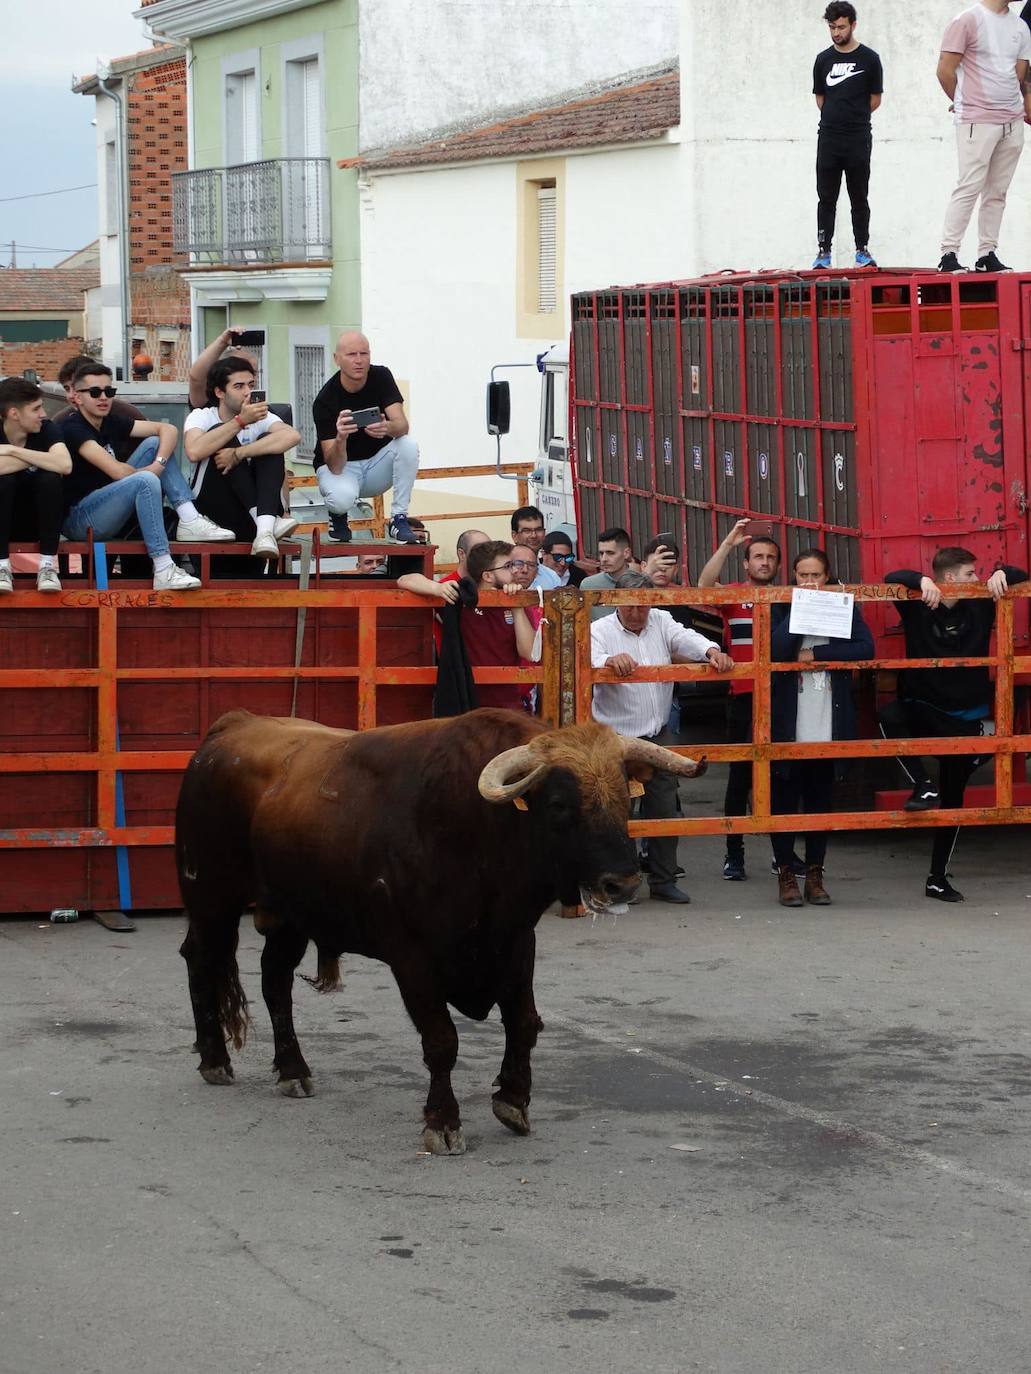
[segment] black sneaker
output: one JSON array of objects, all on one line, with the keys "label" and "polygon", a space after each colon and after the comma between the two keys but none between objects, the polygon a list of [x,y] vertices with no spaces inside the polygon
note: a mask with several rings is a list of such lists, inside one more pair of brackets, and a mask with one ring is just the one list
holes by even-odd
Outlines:
[{"label": "black sneaker", "polygon": [[918,784],[913,790],[910,796],[904,804],[904,811],[920,811],[930,809],[938,806],[940,800],[938,791],[929,785]]},{"label": "black sneaker", "polygon": [[955,252],[950,252],[943,254],[938,267],[938,273],[956,273],[968,271],[970,269],[960,263]]},{"label": "black sneaker", "polygon": [[390,538],[397,542],[405,544],[419,544],[421,540],[412,528],[406,514],[398,514],[391,517],[389,528]]},{"label": "black sneaker", "polygon": [[352,534],[347,515],[343,514],[330,514],[327,535],[328,541],[336,543],[348,543],[352,541]]},{"label": "black sneaker", "polygon": [[992,273],[1009,272],[1011,268],[1001,263],[993,250],[976,260],[974,270],[978,272]]},{"label": "black sneaker", "polygon": [[[804,877],[807,871],[805,862],[793,850],[791,864],[792,871],[796,877],[800,876]],[[777,860],[771,858],[770,871],[773,876],[777,876],[779,871]]]},{"label": "black sneaker", "polygon": [[743,859],[734,858],[728,855],[724,860],[723,869],[723,879],[730,881],[742,881],[746,880],[746,873]]},{"label": "black sneaker", "polygon": [[925,884],[925,896],[946,902],[953,903],[965,901],[963,894],[953,887],[945,877],[929,876]]}]

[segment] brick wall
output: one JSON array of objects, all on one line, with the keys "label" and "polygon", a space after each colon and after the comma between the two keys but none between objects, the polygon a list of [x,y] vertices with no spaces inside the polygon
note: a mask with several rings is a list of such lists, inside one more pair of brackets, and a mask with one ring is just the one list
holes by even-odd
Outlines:
[{"label": "brick wall", "polygon": [[185,380],[190,364],[190,318],[189,291],[173,267],[172,173],[187,169],[187,115],[185,59],[180,58],[134,74],[130,80],[127,120],[129,201],[129,241],[132,335],[155,360],[154,376],[166,380]]},{"label": "brick wall", "polygon": [[19,376],[25,369],[34,368],[42,380],[54,381],[61,366],[66,360],[78,354],[87,352],[82,339],[77,337],[64,337],[56,340],[9,343],[0,342],[0,375]]}]

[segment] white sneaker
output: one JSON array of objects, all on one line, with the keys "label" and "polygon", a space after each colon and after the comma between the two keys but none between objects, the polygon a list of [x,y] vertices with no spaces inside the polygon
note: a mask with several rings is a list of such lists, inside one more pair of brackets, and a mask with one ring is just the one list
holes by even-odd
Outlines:
[{"label": "white sneaker", "polygon": [[0,594],[8,594],[13,592],[13,574],[11,568],[0,567]]},{"label": "white sneaker", "polygon": [[199,588],[203,585],[199,579],[187,573],[175,563],[159,571],[155,571],[153,581],[153,590],[185,591]]},{"label": "white sneaker", "polygon": [[219,526],[203,515],[199,515],[197,519],[191,522],[187,522],[180,520],[175,537],[177,542],[220,542],[233,541],[237,538],[233,531]]},{"label": "white sneaker", "polygon": [[274,535],[270,532],[266,531],[257,535],[251,547],[251,556],[262,557],[272,560],[278,560],[280,556],[280,551]]},{"label": "white sneaker", "polygon": [[274,536],[277,541],[284,539],[291,535],[298,528],[299,522],[297,519],[290,517],[277,517],[275,521],[274,530]]},{"label": "white sneaker", "polygon": [[42,566],[38,572],[36,582],[37,592],[58,592],[62,591],[62,585],[56,569],[50,566]]}]

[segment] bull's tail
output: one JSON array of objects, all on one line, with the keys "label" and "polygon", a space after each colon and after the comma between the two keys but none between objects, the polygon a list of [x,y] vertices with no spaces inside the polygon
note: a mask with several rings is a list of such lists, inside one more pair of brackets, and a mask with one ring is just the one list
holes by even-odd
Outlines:
[{"label": "bull's tail", "polygon": [[231,1042],[237,1051],[241,1050],[245,1044],[250,1023],[250,1017],[247,999],[240,981],[238,965],[234,950],[221,971],[215,989],[218,1019],[227,1043]]},{"label": "bull's tail", "polygon": [[224,1045],[231,1043],[238,1050],[244,1046],[250,1021],[247,1000],[240,979],[236,955],[240,920],[199,918],[191,912],[189,928],[180,951],[187,965],[197,1033],[197,1047],[202,1057],[202,1072],[206,1064],[228,1062]]}]

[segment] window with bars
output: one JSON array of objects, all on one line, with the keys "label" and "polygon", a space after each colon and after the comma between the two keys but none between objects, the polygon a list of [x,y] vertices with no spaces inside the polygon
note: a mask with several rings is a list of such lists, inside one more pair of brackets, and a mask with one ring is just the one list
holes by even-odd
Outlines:
[{"label": "window with bars", "polygon": [[312,409],[313,403],[325,380],[326,367],[325,348],[321,345],[298,344],[293,347],[294,411],[294,423],[301,437],[297,450],[297,458],[311,461],[314,457],[316,438]]},{"label": "window with bars", "polygon": [[557,284],[557,196],[555,181],[537,183],[537,240],[538,244],[537,265],[537,313],[554,313],[558,307]]}]

